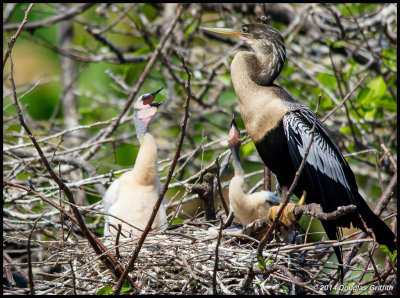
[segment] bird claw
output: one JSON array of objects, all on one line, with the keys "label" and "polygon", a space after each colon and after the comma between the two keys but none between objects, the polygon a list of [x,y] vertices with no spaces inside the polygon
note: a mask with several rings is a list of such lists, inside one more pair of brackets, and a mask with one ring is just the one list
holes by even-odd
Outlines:
[{"label": "bird claw", "polygon": [[[283,210],[283,211],[280,217],[279,222],[286,227],[295,229],[299,226],[298,222],[299,218],[296,218],[295,214],[294,213],[294,209],[296,206],[300,206],[305,204],[305,202],[306,192],[304,192],[301,198],[298,203],[288,203]],[[267,217],[271,222],[275,219],[278,212],[283,204],[284,203],[281,203],[277,206],[272,206],[268,211]]]}]

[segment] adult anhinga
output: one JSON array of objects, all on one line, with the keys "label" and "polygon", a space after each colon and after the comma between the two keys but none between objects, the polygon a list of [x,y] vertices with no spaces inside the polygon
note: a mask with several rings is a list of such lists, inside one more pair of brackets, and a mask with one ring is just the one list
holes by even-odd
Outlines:
[{"label": "adult anhinga", "polygon": [[[314,114],[307,106],[296,103],[293,99],[285,90],[274,83],[275,78],[280,74],[286,57],[286,52],[283,38],[277,30],[269,25],[259,24],[246,24],[241,27],[240,31],[222,28],[202,28],[210,31],[237,36],[243,40],[252,48],[253,52],[241,51],[236,54],[231,64],[231,77],[238,100],[240,110],[245,126],[259,153],[266,166],[275,174],[281,186],[290,186],[302,160],[306,149],[311,139],[311,130],[314,120]],[[306,203],[320,203],[324,212],[332,212],[340,206],[353,204],[357,207],[355,211],[333,221],[321,221],[329,239],[338,239],[341,235],[341,227],[350,227],[350,222],[355,227],[365,230],[363,223],[374,232],[376,240],[381,244],[385,244],[392,252],[396,249],[395,236],[388,226],[371,210],[359,193],[354,175],[348,164],[342,155],[330,134],[320,121],[317,121],[314,139],[304,168],[294,192],[295,196],[300,197],[303,191],[307,192]],[[339,248],[334,248],[340,264],[342,264],[341,252]],[[342,273],[344,268],[340,267]]]},{"label": "adult anhinga", "polygon": [[[140,236],[147,224],[159,195],[162,185],[158,177],[157,160],[157,148],[155,140],[148,130],[152,118],[154,117],[161,102],[155,103],[153,101],[155,97],[162,89],[162,88],[152,93],[143,95],[138,98],[134,105],[134,115],[133,119],[140,145],[140,147],[135,164],[133,169],[125,173],[113,182],[107,190],[103,198],[104,210],[106,214],[106,221],[104,231],[104,236],[117,234],[118,223],[122,225],[122,233],[128,235],[130,231],[133,235]],[[166,229],[167,225],[166,211],[162,205],[159,209],[154,221],[152,227],[158,229]]]}]

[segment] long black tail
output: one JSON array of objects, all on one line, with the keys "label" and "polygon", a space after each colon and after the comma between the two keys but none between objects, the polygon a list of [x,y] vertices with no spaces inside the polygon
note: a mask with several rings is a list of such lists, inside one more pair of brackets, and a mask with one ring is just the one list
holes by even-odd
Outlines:
[{"label": "long black tail", "polygon": [[368,228],[372,229],[373,232],[378,243],[381,244],[386,245],[391,252],[396,251],[395,236],[391,230],[369,207],[363,198],[358,194],[356,197],[357,208],[359,213],[366,224]]},{"label": "long black tail", "polygon": [[[322,224],[327,235],[330,240],[338,240],[338,230],[336,224],[332,221],[321,221]],[[341,247],[336,246],[335,248],[334,246],[334,251],[337,257],[339,263],[338,267],[340,274],[340,278],[342,284],[343,282],[344,276],[344,272],[342,256],[342,252]]]}]

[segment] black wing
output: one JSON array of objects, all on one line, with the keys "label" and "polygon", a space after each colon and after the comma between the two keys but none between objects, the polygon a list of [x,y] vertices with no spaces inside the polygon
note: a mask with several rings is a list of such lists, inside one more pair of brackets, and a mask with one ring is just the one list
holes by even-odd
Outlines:
[{"label": "black wing", "polygon": [[[336,207],[353,204],[357,206],[355,195],[358,195],[358,188],[353,174],[349,166],[340,152],[329,133],[319,120],[317,120],[313,143],[310,149],[305,166],[299,180],[299,187],[307,191],[307,203],[315,202],[320,204],[324,212],[332,212],[338,208]],[[311,132],[314,121],[314,114],[308,107],[302,106],[296,110],[291,112],[284,116],[283,121],[284,130],[287,140],[290,156],[295,170],[298,169],[303,158],[312,136]],[[352,213],[337,220],[337,226],[349,227],[351,221],[354,226],[363,228],[359,215]]]}]

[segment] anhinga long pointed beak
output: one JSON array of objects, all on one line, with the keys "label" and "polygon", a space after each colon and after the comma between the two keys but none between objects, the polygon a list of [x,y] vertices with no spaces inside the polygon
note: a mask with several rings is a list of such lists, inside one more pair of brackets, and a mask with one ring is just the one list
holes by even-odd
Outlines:
[{"label": "anhinga long pointed beak", "polygon": [[201,29],[212,32],[228,35],[231,35],[239,37],[241,40],[248,41],[248,35],[236,29],[226,28],[207,27],[200,27]]},{"label": "anhinga long pointed beak", "polygon": [[239,31],[235,29],[225,28],[207,27],[200,27],[201,29],[217,33],[231,35],[238,36],[242,36],[243,34]]}]

